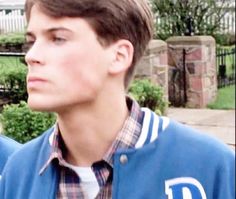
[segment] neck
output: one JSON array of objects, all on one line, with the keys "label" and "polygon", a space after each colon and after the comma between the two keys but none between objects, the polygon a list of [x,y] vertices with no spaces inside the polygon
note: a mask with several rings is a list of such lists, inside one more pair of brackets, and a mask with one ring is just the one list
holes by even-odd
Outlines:
[{"label": "neck", "polygon": [[104,155],[107,151],[121,129],[128,115],[128,111],[126,103],[125,96],[123,93],[114,93],[109,94],[105,99],[98,99],[91,103],[82,105],[77,107],[73,107],[73,109],[62,113],[62,114],[58,113],[58,119],[59,127],[63,139],[67,148],[68,152],[65,158],[68,162],[74,165],[81,166],[91,166],[95,162],[101,160]]}]

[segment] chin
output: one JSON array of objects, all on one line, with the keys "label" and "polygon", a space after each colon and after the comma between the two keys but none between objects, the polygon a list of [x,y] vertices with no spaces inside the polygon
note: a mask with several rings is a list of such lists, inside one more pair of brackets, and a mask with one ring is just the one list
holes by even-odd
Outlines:
[{"label": "chin", "polygon": [[34,111],[48,112],[52,112],[51,107],[48,103],[45,103],[48,101],[44,100],[34,100],[29,97],[27,102],[29,107]]}]

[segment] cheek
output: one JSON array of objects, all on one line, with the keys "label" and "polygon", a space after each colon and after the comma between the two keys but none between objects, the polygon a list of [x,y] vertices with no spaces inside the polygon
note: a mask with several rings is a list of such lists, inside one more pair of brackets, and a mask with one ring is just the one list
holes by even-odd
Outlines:
[{"label": "cheek", "polygon": [[71,87],[76,88],[80,90],[83,89],[88,89],[88,88],[90,85],[90,79],[93,79],[92,76],[91,72],[89,70],[89,65],[85,62],[83,58],[80,59],[77,54],[77,57],[72,55],[68,56],[66,56],[59,64],[58,70],[56,70],[60,75],[56,78],[59,78],[59,82],[64,89],[66,89],[70,90]]},{"label": "cheek", "polygon": [[78,76],[80,75],[80,71],[79,62],[78,56],[73,55],[69,54],[71,55],[64,55],[63,57],[59,58],[61,60],[57,63],[59,64],[55,66],[56,68],[56,72],[60,73],[63,82],[63,79],[73,79]]},{"label": "cheek", "polygon": [[102,60],[101,58],[102,56],[98,53],[95,55],[87,50],[82,51],[78,49],[74,49],[73,52],[68,50],[69,51],[64,51],[69,53],[65,54],[64,54],[58,58],[58,70],[55,72],[59,72],[61,81],[65,86],[76,87],[80,90],[85,90],[89,91],[93,92],[101,87],[105,78],[106,78],[107,73],[103,58]]}]

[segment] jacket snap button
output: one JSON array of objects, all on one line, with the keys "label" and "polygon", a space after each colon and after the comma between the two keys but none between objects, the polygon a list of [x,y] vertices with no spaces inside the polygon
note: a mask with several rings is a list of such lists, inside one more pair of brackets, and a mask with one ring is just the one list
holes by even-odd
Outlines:
[{"label": "jacket snap button", "polygon": [[126,154],[125,156],[124,154],[120,156],[120,163],[122,164],[126,164],[128,162],[128,158]]}]

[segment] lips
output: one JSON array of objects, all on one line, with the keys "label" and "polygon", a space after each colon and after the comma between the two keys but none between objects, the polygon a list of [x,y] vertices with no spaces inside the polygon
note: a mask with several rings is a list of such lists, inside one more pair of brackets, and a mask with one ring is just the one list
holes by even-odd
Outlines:
[{"label": "lips", "polygon": [[40,81],[47,81],[45,79],[38,77],[30,76],[27,78],[27,82],[31,82]]},{"label": "lips", "polygon": [[36,88],[42,86],[42,84],[46,83],[47,81],[44,79],[40,77],[32,76],[28,76],[27,79],[27,87],[30,88]]}]

